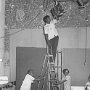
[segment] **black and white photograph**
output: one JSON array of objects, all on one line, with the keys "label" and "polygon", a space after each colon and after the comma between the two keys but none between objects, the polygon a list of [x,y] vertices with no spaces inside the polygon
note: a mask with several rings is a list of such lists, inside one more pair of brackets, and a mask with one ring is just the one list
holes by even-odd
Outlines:
[{"label": "black and white photograph", "polygon": [[90,0],[0,0],[0,90],[90,90]]}]

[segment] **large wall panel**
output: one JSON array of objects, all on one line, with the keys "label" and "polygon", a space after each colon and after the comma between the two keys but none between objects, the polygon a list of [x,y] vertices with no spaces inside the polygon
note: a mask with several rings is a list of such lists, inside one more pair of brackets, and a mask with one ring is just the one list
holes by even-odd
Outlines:
[{"label": "large wall panel", "polygon": [[[17,47],[16,50],[16,90],[20,90],[20,87],[24,78],[26,74],[28,69],[30,68],[33,69],[34,73],[34,76],[35,78],[39,76],[40,75],[43,63],[45,54],[46,53],[46,49],[45,48],[41,48],[27,47]],[[36,90],[37,88],[37,84],[34,84],[34,87],[32,87],[32,90]]]}]

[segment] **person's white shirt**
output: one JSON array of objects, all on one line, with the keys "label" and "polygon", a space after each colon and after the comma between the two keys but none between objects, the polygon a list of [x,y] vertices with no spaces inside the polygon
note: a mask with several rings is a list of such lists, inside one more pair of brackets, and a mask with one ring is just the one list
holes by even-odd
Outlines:
[{"label": "person's white shirt", "polygon": [[71,77],[68,75],[62,78],[64,79],[62,80],[66,80],[64,83],[64,90],[71,90]]},{"label": "person's white shirt", "polygon": [[87,90],[90,90],[90,82],[88,81],[85,86],[86,88],[87,86]]},{"label": "person's white shirt", "polygon": [[45,34],[48,34],[48,38],[49,40],[55,37],[56,36],[58,36],[58,33],[56,27],[55,28],[55,23],[57,23],[57,20],[55,19],[51,21],[50,24],[46,24],[44,27],[44,30]]},{"label": "person's white shirt", "polygon": [[25,76],[25,78],[22,83],[20,90],[31,90],[31,85],[33,82],[33,81],[35,78],[28,74]]}]

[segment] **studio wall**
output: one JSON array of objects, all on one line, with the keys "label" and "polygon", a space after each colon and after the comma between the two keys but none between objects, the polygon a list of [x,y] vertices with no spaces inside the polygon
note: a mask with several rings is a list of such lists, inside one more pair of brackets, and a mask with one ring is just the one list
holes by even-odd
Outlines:
[{"label": "studio wall", "polygon": [[[46,46],[45,40],[44,38],[42,29],[24,29],[26,30],[22,30],[22,31],[12,35],[11,37],[10,35],[10,60],[11,70],[10,68],[11,75],[10,77],[11,81],[12,81],[16,79],[16,47],[38,47],[42,48],[40,47],[45,48]],[[66,28],[58,28],[59,36],[59,40],[58,49],[59,51],[64,48],[85,48],[85,40],[86,36],[85,31],[86,33],[86,28],[84,27],[70,27]],[[90,37],[89,33],[90,35],[90,30],[88,29],[90,29],[88,26],[87,31],[88,31],[87,34],[87,48],[90,48]],[[19,30],[11,30],[11,33],[15,33],[13,32],[17,31]]]},{"label": "studio wall", "polygon": [[63,69],[66,68],[68,68],[70,72],[71,80],[71,85],[74,86],[85,86],[86,83],[88,79],[88,77],[90,74],[90,49],[87,49],[85,52],[85,49],[81,48],[64,48],[63,51]]}]

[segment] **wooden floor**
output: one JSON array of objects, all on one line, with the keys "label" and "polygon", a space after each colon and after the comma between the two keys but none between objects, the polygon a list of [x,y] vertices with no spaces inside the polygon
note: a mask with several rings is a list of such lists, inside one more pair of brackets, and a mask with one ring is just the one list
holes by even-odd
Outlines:
[{"label": "wooden floor", "polygon": [[71,90],[85,90],[84,87],[85,86],[71,86]]},{"label": "wooden floor", "polygon": [[[71,86],[71,90],[85,90],[84,87],[85,86]],[[15,87],[11,87],[13,88],[4,89],[6,88],[2,89],[3,90],[15,90]]]}]

